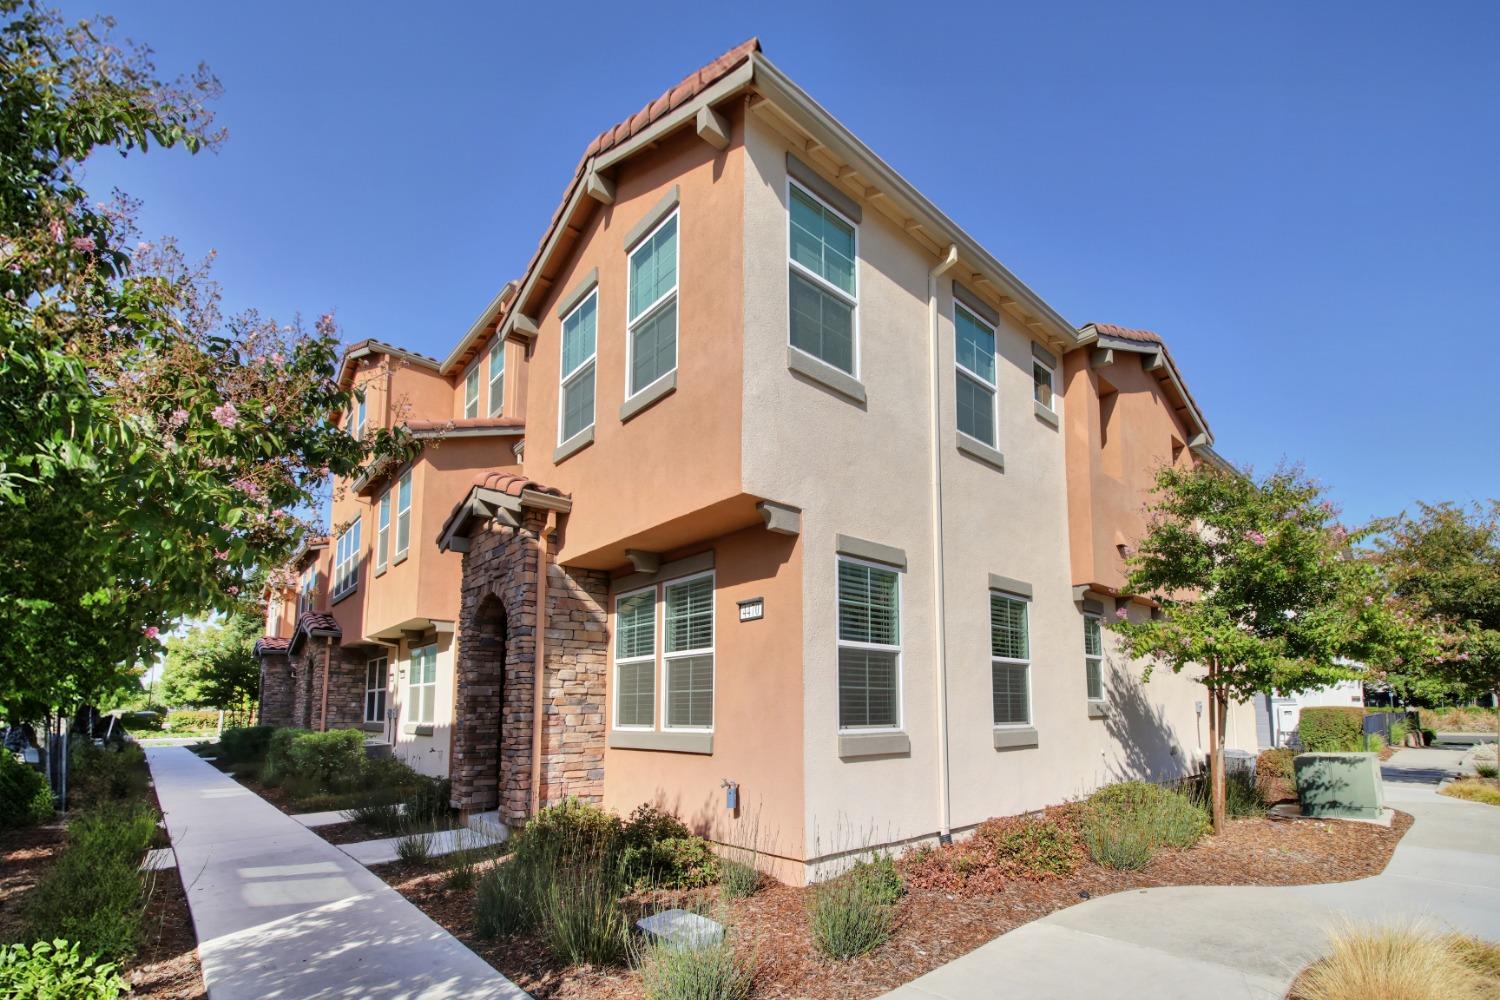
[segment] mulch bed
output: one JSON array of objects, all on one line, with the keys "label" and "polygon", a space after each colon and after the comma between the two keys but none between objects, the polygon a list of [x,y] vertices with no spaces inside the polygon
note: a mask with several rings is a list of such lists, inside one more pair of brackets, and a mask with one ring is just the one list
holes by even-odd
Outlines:
[{"label": "mulch bed", "polygon": [[[1382,872],[1413,818],[1398,811],[1390,828],[1360,823],[1259,818],[1231,821],[1224,835],[1206,838],[1188,851],[1165,851],[1141,871],[1121,872],[1085,861],[1072,875],[1041,880],[1012,879],[993,892],[912,888],[898,906],[898,925],[890,940],[870,954],[841,963],[824,958],[815,949],[807,925],[808,889],[773,884],[750,898],[728,903],[726,917],[761,964],[754,996],[787,1000],[853,1000],[875,997],[941,965],[1018,926],[1091,897],[1149,887],[1183,885],[1297,885],[1349,881]],[[508,936],[489,942],[473,936],[474,893],[446,891],[440,869],[395,863],[371,869],[537,1000],[640,1000],[639,981],[626,969],[566,968],[552,958],[541,941],[531,936]]]}]

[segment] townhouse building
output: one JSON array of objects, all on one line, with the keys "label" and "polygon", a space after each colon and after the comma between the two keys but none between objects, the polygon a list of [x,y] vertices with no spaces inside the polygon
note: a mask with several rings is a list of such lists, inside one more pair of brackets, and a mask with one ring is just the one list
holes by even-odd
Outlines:
[{"label": "townhouse building", "polygon": [[[1074,327],[777,69],[751,40],[709,64],[589,144],[524,275],[506,285],[441,363],[370,341],[351,349],[341,375],[364,392],[350,429],[399,420],[430,441],[415,460],[337,487],[331,538],[310,544],[293,568],[314,582],[271,602],[261,653],[266,721],[370,728],[417,768],[451,777],[455,807],[513,823],[570,794],[622,811],[651,801],[721,843],[756,841],[768,869],[795,882],[848,851],[960,834],[988,817],[1039,809],[1124,777],[1166,777],[1200,768],[1208,743],[1196,679],[1158,670],[1147,683],[1102,626],[1107,615],[1150,616],[1152,603],[1126,593],[1124,566],[1161,463],[1219,462],[1208,426],[1165,345],[1154,334],[1101,324]],[[1227,723],[1230,745],[1255,747],[1253,710],[1237,705]]]}]

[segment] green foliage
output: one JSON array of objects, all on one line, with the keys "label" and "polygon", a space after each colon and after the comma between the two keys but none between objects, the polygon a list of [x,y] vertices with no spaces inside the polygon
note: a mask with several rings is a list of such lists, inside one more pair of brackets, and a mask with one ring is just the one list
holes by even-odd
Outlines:
[{"label": "green foliage", "polygon": [[172,733],[202,733],[216,731],[219,719],[218,710],[176,710],[168,713],[164,723],[165,730]]},{"label": "green foliage", "polygon": [[364,761],[364,734],[357,729],[334,729],[321,732],[303,732],[294,739],[288,751],[289,765],[288,773],[309,781],[319,788],[334,790],[357,783]]},{"label": "green foliage", "polygon": [[894,928],[895,904],[902,890],[898,872],[893,883],[877,860],[873,863],[857,864],[846,873],[815,885],[810,906],[809,923],[815,946],[826,956],[837,959],[847,959],[872,951],[888,940]]},{"label": "green foliage", "polygon": [[38,771],[19,761],[8,751],[0,750],[0,829],[30,826],[47,821],[53,816],[54,808],[53,798],[46,778]]},{"label": "green foliage", "polygon": [[1090,855],[1099,864],[1123,870],[1144,868],[1162,848],[1187,848],[1196,843],[1208,830],[1209,822],[1205,810],[1176,790],[1139,781],[1131,781],[1105,786],[1085,800],[1083,811],[1083,838]]},{"label": "green foliage", "polygon": [[719,881],[721,869],[719,859],[708,842],[702,838],[689,835],[653,841],[641,847],[626,847],[621,853],[629,881],[638,888],[685,889],[703,888]]},{"label": "green foliage", "polygon": [[267,755],[271,739],[277,727],[266,725],[226,728],[219,736],[219,754],[227,763],[234,764],[264,761]]},{"label": "green foliage", "polygon": [[751,863],[736,859],[721,859],[720,884],[722,893],[726,899],[739,899],[751,896],[760,888],[763,878],[761,872]]},{"label": "green foliage", "polygon": [[657,842],[670,839],[684,839],[691,836],[691,831],[673,814],[648,803],[643,803],[634,810],[624,825],[622,832],[625,847],[644,847]]},{"label": "green foliage", "polygon": [[253,645],[265,629],[260,616],[240,610],[225,621],[202,624],[167,640],[165,664],[159,690],[162,703],[179,707],[199,707],[230,710],[250,705],[258,696],[260,675],[258,663],[253,654]]},{"label": "green foliage", "polygon": [[147,709],[123,713],[121,717],[121,724],[129,733],[158,732],[162,731],[164,727],[164,716],[159,711]]},{"label": "green foliage", "polygon": [[1310,707],[1301,709],[1298,732],[1304,750],[1308,752],[1355,752],[1363,749],[1363,709],[1350,706],[1335,706],[1331,707]]},{"label": "green foliage", "polygon": [[397,841],[396,846],[397,859],[405,863],[415,865],[426,865],[432,858],[432,842],[430,833],[422,829],[414,829],[402,834]]},{"label": "green foliage", "polygon": [[513,850],[517,858],[535,858],[564,865],[574,860],[582,860],[612,855],[619,849],[624,825],[617,816],[570,796],[562,802],[542,809],[528,821],[513,839]]},{"label": "green foliage", "polygon": [[747,1000],[753,988],[757,970],[755,962],[740,954],[727,936],[719,941],[688,948],[657,940],[648,940],[637,949],[634,958],[647,1000]]},{"label": "green foliage", "polygon": [[0,995],[15,1000],[114,1000],[129,988],[112,963],[99,963],[95,956],[80,954],[79,943],[58,939],[51,942],[40,941],[30,947],[20,943],[0,948]]},{"label": "green foliage", "polygon": [[[1267,804],[1262,795],[1261,788],[1256,776],[1249,768],[1236,767],[1226,771],[1226,813],[1231,818],[1251,818],[1264,815],[1267,811]],[[1207,814],[1211,807],[1209,799],[1211,790],[1207,774],[1185,778],[1179,785],[1179,790]]]},{"label": "green foliage", "polygon": [[68,797],[69,809],[79,806],[89,807],[105,801],[117,801],[143,796],[147,789],[149,778],[144,752],[138,744],[127,743],[117,747],[99,747],[86,740],[78,740],[71,743]]},{"label": "green foliage", "polygon": [[1500,775],[1500,766],[1494,763],[1475,762],[1475,772],[1478,777],[1489,779],[1493,779]]},{"label": "green foliage", "polygon": [[1297,798],[1293,760],[1297,752],[1291,748],[1283,747],[1262,751],[1255,761],[1255,773],[1257,788],[1261,799],[1265,804],[1270,805]]},{"label": "green foliage", "polygon": [[476,913],[475,932],[480,938],[490,939],[500,935],[533,931],[540,922],[540,901],[550,874],[550,865],[540,859],[515,856],[508,862],[495,866],[479,878],[476,891]]},{"label": "green foliage", "polygon": [[985,821],[976,829],[976,836],[990,847],[994,863],[1010,877],[1023,878],[1041,878],[1071,874],[1081,859],[1082,850],[1076,830],[1053,815],[996,818]]},{"label": "green foliage", "polygon": [[146,899],[146,889],[139,866],[156,830],[156,814],[143,804],[107,804],[74,818],[68,825],[66,845],[58,860],[24,901],[27,936],[33,940],[65,939],[78,943],[82,952],[117,959],[131,955],[137,946]]}]

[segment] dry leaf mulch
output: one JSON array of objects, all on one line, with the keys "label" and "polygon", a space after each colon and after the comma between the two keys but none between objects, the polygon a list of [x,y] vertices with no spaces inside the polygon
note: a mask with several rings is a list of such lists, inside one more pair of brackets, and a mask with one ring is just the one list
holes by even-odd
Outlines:
[{"label": "dry leaf mulch", "polygon": [[[808,888],[772,884],[748,899],[727,903],[726,919],[760,964],[754,997],[781,1000],[858,1000],[875,997],[964,954],[1006,931],[1088,898],[1147,887],[1191,885],[1297,885],[1349,881],[1382,872],[1413,818],[1398,811],[1390,828],[1360,823],[1259,818],[1232,821],[1223,835],[1206,838],[1190,850],[1163,852],[1142,871],[1122,872],[1085,862],[1072,875],[1041,880],[1011,880],[998,893],[912,889],[898,905],[897,928],[888,942],[870,954],[840,963],[825,958],[815,949],[807,925]],[[395,863],[371,869],[537,1000],[640,1000],[639,981],[626,969],[568,968],[555,961],[538,938],[517,935],[486,942],[473,935],[474,892],[446,890],[441,869]]]}]

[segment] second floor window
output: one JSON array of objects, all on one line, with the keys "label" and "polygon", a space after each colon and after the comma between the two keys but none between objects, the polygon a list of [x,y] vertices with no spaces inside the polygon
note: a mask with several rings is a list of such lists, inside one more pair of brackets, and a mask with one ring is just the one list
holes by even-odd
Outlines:
[{"label": "second floor window", "polygon": [[376,572],[381,573],[386,570],[388,559],[389,532],[390,526],[392,502],[391,493],[389,489],[382,497],[379,504],[378,513],[376,547]]},{"label": "second floor window", "polygon": [[397,486],[396,515],[396,542],[395,557],[398,561],[406,556],[409,548],[411,523],[412,491],[411,471],[409,469],[400,479]]},{"label": "second floor window", "polygon": [[839,729],[844,730],[899,729],[901,725],[900,698],[900,660],[901,656],[899,576],[894,570],[841,558],[838,563],[838,665]]},{"label": "second floor window", "polygon": [[627,396],[633,396],[676,368],[678,318],[677,300],[678,270],[678,214],[674,213],[631,250],[629,258],[629,311],[627,339],[629,356]]},{"label": "second floor window", "polygon": [[1033,360],[1034,392],[1035,401],[1050,410],[1054,409],[1054,372],[1052,368],[1038,360]]},{"label": "second floor window", "polygon": [[351,413],[350,426],[351,432],[356,439],[363,439],[366,428],[366,402],[362,394],[354,400],[351,406]]},{"label": "second floor window", "polygon": [[1084,615],[1084,651],[1085,657],[1087,698],[1091,701],[1103,701],[1104,697],[1102,669],[1102,637],[1100,619],[1097,615]]},{"label": "second floor window", "polygon": [[479,414],[479,395],[480,377],[479,368],[476,363],[465,375],[464,418],[477,418]]},{"label": "second floor window", "polygon": [[594,425],[595,368],[598,295],[596,291],[589,295],[563,319],[562,326],[560,421],[559,443],[566,442]]},{"label": "second floor window", "polygon": [[856,360],[856,232],[854,224],[793,183],[789,188],[790,345],[857,378]]},{"label": "second floor window", "polygon": [[361,518],[357,517],[337,538],[333,593],[336,598],[354,589],[358,578],[358,563],[360,548]]},{"label": "second floor window", "polygon": [[958,431],[988,446],[996,447],[996,378],[995,333],[991,327],[963,306],[954,303],[957,422]]},{"label": "second floor window", "polygon": [[437,683],[436,643],[410,648],[410,664],[408,682],[408,716],[411,722],[431,724],[435,718],[435,695]]},{"label": "second floor window", "polygon": [[488,415],[492,417],[500,415],[503,409],[505,357],[503,343],[497,343],[492,347],[488,357],[488,386],[489,398]]},{"label": "second floor window", "polygon": [[993,721],[996,727],[1030,725],[1029,650],[1028,607],[1027,601],[991,591],[990,598]]},{"label": "second floor window", "polygon": [[316,591],[317,573],[315,567],[309,566],[302,574],[298,594],[297,609],[298,615],[314,609]]}]

